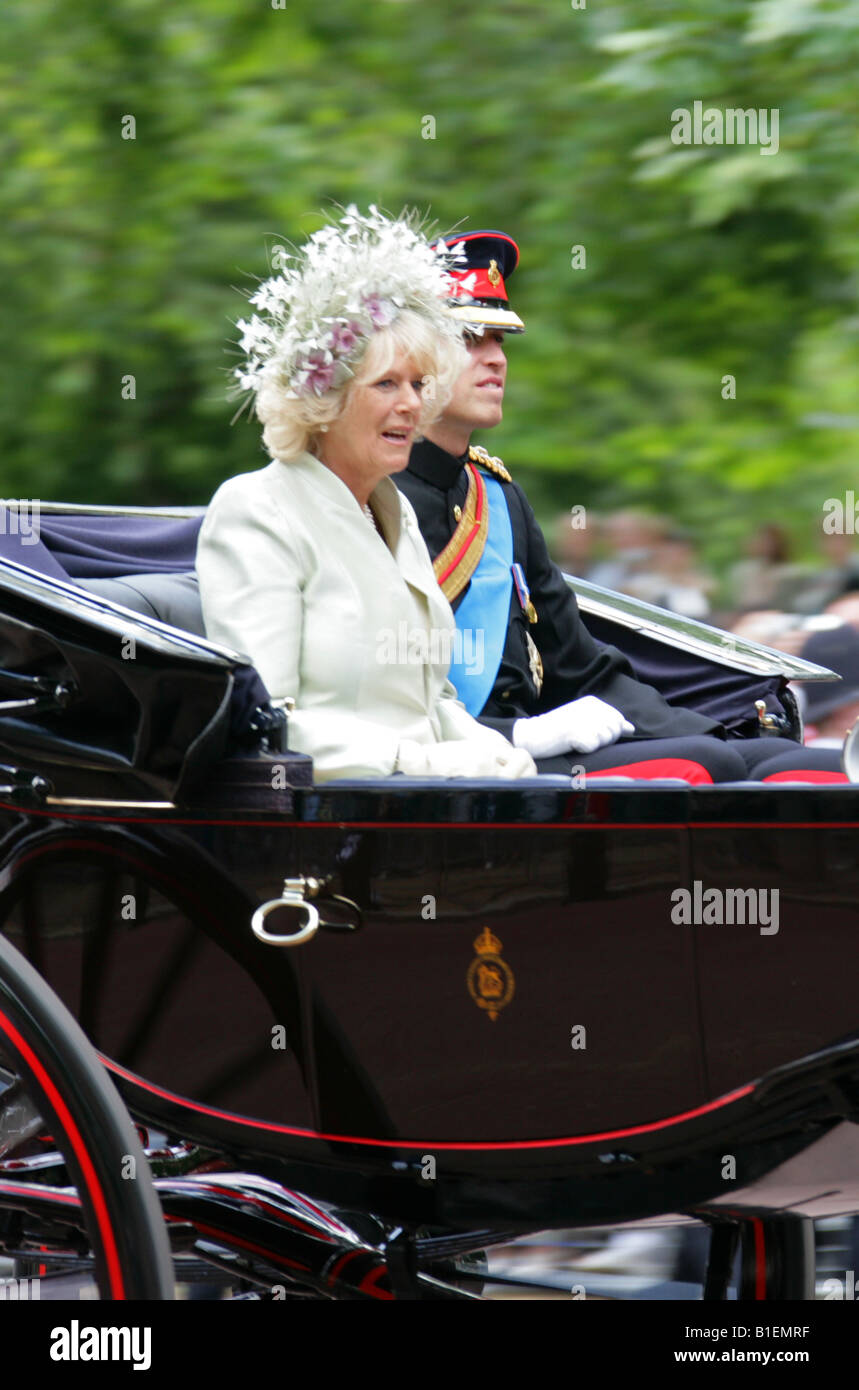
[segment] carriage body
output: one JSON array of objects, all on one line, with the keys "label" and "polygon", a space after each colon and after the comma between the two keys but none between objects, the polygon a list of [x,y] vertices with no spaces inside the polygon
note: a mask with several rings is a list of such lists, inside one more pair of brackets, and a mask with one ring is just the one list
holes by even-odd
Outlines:
[{"label": "carriage body", "polygon": [[[635,1220],[670,1212],[794,1211],[810,1217],[859,1210],[859,1154],[853,1137],[859,1102],[859,1028],[853,967],[859,861],[859,788],[845,787],[635,785],[616,780],[535,779],[513,784],[402,779],[313,785],[311,761],[290,751],[277,722],[253,714],[261,694],[243,657],[115,602],[97,582],[88,589],[21,550],[0,561],[3,705],[0,709],[0,928],[64,1002],[99,1052],[134,1121],[208,1156],[207,1162],[380,1222],[441,1233],[512,1232]],[[779,696],[790,662],[688,626],[651,637],[625,600],[616,600],[641,662],[663,646],[691,701],[716,665],[722,702],[746,683],[749,720],[755,696]],[[193,514],[65,509],[79,554],[84,531],[134,519],[133,532],[193,521]],[[255,936],[250,921],[262,903],[276,901],[292,885],[267,926],[287,935],[315,909],[320,929],[292,950]],[[745,920],[685,920],[678,889],[700,906],[703,889],[744,896]],[[611,597],[590,594],[595,628],[611,623]]]}]

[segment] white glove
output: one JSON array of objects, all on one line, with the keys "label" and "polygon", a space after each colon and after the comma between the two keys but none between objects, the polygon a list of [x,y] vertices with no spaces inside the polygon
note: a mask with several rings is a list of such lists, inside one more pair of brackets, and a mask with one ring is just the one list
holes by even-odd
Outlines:
[{"label": "white glove", "polygon": [[411,740],[401,740],[395,770],[410,776],[442,777],[493,778],[513,779],[537,775],[537,770],[529,753],[523,749],[517,749],[499,736],[498,746],[468,739],[444,741],[433,744],[421,744]]},{"label": "white glove", "polygon": [[623,735],[635,733],[634,726],[613,706],[594,696],[586,696],[540,715],[516,720],[512,732],[512,741],[516,747],[527,750],[533,758],[546,758],[573,750],[583,753],[590,753],[613,743]]}]

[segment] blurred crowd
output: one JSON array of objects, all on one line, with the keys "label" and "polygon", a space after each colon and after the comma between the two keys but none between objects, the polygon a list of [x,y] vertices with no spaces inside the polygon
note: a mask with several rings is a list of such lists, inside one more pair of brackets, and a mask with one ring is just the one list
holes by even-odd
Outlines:
[{"label": "blurred crowd", "polygon": [[835,671],[843,680],[794,685],[805,719],[805,743],[840,747],[847,730],[859,716],[859,551],[851,534],[820,534],[817,562],[797,562],[793,557],[790,536],[775,523],[762,524],[748,536],[743,555],[718,577],[708,570],[692,537],[668,520],[644,511],[624,510],[598,519],[589,513],[586,526],[577,527],[566,512],[559,517],[553,533],[552,556],[567,573],[795,655]]}]

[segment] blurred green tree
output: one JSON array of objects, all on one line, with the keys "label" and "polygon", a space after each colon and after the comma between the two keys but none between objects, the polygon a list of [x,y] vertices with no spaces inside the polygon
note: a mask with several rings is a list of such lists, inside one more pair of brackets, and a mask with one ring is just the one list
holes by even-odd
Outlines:
[{"label": "blurred green tree", "polygon": [[[275,235],[300,241],[335,203],[428,206],[444,231],[458,222],[508,229],[523,247],[513,295],[530,331],[513,343],[507,419],[488,442],[528,485],[542,510],[645,504],[694,528],[721,565],[754,521],[777,517],[811,546],[825,497],[850,485],[857,439],[857,69],[859,12],[852,0],[730,0],[715,9],[699,0],[586,6],[508,1],[465,10],[453,0],[327,0],[324,6],[192,0],[173,8],[151,0],[7,2],[0,74],[1,276],[6,320],[0,376],[0,434],[6,494],[104,501],[201,501],[228,475],[264,462],[257,426],[232,418],[226,394],[241,296],[267,270],[265,242]],[[673,144],[671,112],[698,102],[719,108],[779,110],[778,153],[747,146]]]}]

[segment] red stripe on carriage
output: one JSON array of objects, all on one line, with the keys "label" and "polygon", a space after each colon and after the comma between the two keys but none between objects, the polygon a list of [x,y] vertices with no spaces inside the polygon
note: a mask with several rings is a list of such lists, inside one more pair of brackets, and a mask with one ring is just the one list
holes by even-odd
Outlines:
[{"label": "red stripe on carriage", "polygon": [[[609,768],[594,769],[590,775],[601,778],[616,775],[632,776],[644,780],[655,780],[669,778],[680,778],[694,785],[711,785],[713,781],[712,777],[705,767],[695,761],[682,758],[666,758],[662,759],[632,760]],[[588,773],[583,778],[586,786]]]},{"label": "red stripe on carriage", "polygon": [[769,783],[786,782],[796,782],[830,784],[845,784],[850,780],[845,773],[813,769],[797,769],[793,771],[782,771],[760,779],[763,782]]},{"label": "red stripe on carriage", "polygon": [[[81,1208],[80,1198],[76,1194],[72,1195],[52,1188],[40,1185],[36,1188],[31,1184],[16,1183],[0,1178],[0,1193],[13,1196],[36,1197],[42,1201]],[[47,1246],[39,1246],[39,1250],[47,1250]]]},{"label": "red stripe on carriage", "polygon": [[198,1232],[216,1237],[222,1243],[229,1246],[238,1246],[260,1255],[274,1262],[307,1273],[311,1273],[310,1266],[291,1259],[281,1254],[216,1227],[198,1221],[192,1217],[185,1217],[181,1219],[190,1223]]},{"label": "red stripe on carriage", "polygon": [[22,1054],[39,1081],[70,1141],[82,1171],[84,1182],[89,1192],[104,1248],[109,1280],[113,1299],[117,1301],[125,1301],[125,1290],[119,1257],[102,1189],[79,1131],[61,1096],[39,1060],[9,1019],[0,1010],[0,1027]]},{"label": "red stripe on carriage", "polygon": [[337,1228],[348,1237],[353,1233],[330,1213],[324,1211],[305,1196],[290,1189],[283,1188],[286,1195],[305,1207],[309,1211],[317,1215],[331,1228]]},{"label": "red stripe on carriage", "polygon": [[389,1271],[385,1265],[381,1265],[364,1277],[359,1285],[361,1290],[372,1294],[375,1298],[383,1300],[395,1300],[395,1295],[391,1291],[380,1289],[378,1285],[379,1280],[388,1275]]},{"label": "red stripe on carriage", "polygon": [[240,1200],[243,1204],[257,1207],[261,1210],[271,1214],[279,1221],[294,1227],[318,1240],[334,1243],[335,1237],[330,1233],[301,1220],[265,1199],[237,1189],[193,1181],[189,1188],[179,1190],[195,1193],[203,1191]]},{"label": "red stripe on carriage", "polygon": [[511,1141],[454,1141],[386,1139],[321,1132],[274,1122],[257,1120],[196,1102],[148,1081],[99,1052],[100,1059],[113,1074],[124,1078],[130,1083],[177,1106],[243,1127],[301,1138],[392,1149],[434,1149],[457,1152],[512,1151],[576,1146],[659,1131],[713,1112],[753,1094],[757,1087],[750,1083],[705,1104],[660,1120],[622,1129],[558,1138]]},{"label": "red stripe on carriage", "polygon": [[340,1275],[345,1266],[364,1251],[353,1250],[339,1257],[336,1261],[328,1275],[326,1281],[329,1285],[333,1285]]},{"label": "red stripe on carriage", "polygon": [[[138,825],[174,826],[185,825],[209,827],[274,828],[311,826],[315,829],[382,829],[412,833],[416,830],[454,829],[458,831],[511,830],[521,833],[524,822],[489,819],[467,821],[436,819],[432,821],[340,818],[333,822],[318,818],[286,818],[282,816],[261,820],[247,816],[240,819],[167,816],[154,817],[84,814],[74,811],[64,815],[53,809],[41,811],[27,807],[27,816],[56,820],[61,824]],[[561,820],[527,822],[528,830],[537,832],[573,829],[577,832],[595,830],[651,831],[655,827],[662,829],[758,829],[765,828],[814,830],[841,829],[859,826],[859,813],[851,819],[831,820],[780,820],[760,818],[755,820],[666,820],[652,818],[641,822],[600,820],[584,821]],[[151,873],[155,872],[148,861],[134,861],[123,849],[107,846],[99,840],[81,840],[80,847],[97,850],[105,855],[140,863]],[[16,866],[54,853],[57,847],[53,844],[18,856]],[[623,792],[617,788],[598,788],[590,793],[605,799]],[[0,801],[0,808],[20,816],[20,807]],[[177,879],[162,874],[161,881],[174,886]],[[72,840],[62,840],[59,849],[74,847]],[[298,790],[317,792],[323,788],[312,787]],[[553,787],[561,794],[568,795],[563,788]],[[714,792],[718,793],[721,784],[714,784]],[[594,770],[593,777],[604,775]]]}]

